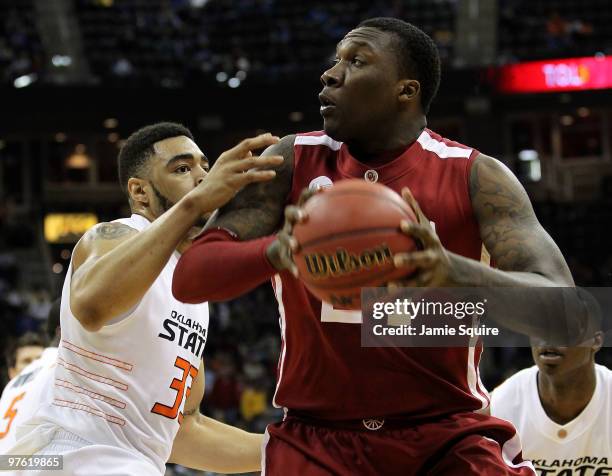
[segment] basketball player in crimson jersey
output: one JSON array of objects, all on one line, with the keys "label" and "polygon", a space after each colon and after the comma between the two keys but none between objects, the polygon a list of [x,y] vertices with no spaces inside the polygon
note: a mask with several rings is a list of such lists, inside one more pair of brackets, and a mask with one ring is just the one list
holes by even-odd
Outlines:
[{"label": "basketball player in crimson jersey", "polygon": [[[232,298],[272,277],[279,304],[282,346],[274,404],[287,410],[283,421],[268,427],[262,466],[266,475],[518,475],[535,474],[530,463],[522,461],[520,442],[511,424],[480,413],[490,402],[477,374],[481,347],[436,349],[362,348],[360,340],[361,313],[339,311],[316,299],[296,277],[291,254],[299,245],[291,235],[292,223],[304,218],[302,210],[288,206],[282,231],[284,205],[297,204],[303,188],[329,185],[344,178],[374,180],[402,193],[418,214],[418,224],[402,223],[402,229],[422,241],[424,250],[395,256],[396,266],[417,267],[420,273],[407,284],[423,286],[531,286],[572,285],[572,277],[558,248],[538,222],[525,192],[511,172],[497,160],[442,137],[427,128],[426,116],[440,80],[440,61],[434,42],[419,29],[395,18],[369,19],[347,34],[337,47],[336,62],[322,76],[321,109],[325,131],[287,136],[265,152],[286,157],[274,181],[246,188],[212,219],[207,230],[185,254],[174,271],[173,292],[180,301],[193,302]],[[480,262],[483,244],[497,265],[496,270]],[[214,277],[204,270],[215,269]]]}]

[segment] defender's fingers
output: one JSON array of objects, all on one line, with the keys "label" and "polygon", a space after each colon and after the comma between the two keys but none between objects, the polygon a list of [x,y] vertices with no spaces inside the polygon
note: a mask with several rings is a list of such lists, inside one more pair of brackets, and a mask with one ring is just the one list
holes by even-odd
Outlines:
[{"label": "defender's fingers", "polygon": [[232,154],[232,156],[243,157],[250,151],[260,149],[274,144],[279,142],[280,138],[278,136],[274,136],[270,133],[266,133],[258,136],[245,139],[233,148],[227,151],[227,152]]},{"label": "defender's fingers", "polygon": [[270,181],[276,177],[276,172],[272,170],[256,170],[252,169],[238,176],[238,183],[243,186],[252,183],[256,183]]},{"label": "defender's fingers", "polygon": [[284,162],[284,157],[279,155],[271,155],[269,156],[254,156],[242,159],[237,161],[229,166],[232,171],[244,171],[249,170],[255,168],[264,168],[275,167],[280,165]]}]

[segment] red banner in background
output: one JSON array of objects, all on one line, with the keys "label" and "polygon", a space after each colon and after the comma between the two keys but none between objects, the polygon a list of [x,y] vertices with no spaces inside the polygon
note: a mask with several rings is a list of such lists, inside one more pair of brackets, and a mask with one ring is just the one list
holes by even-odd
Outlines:
[{"label": "red banner in background", "polygon": [[505,66],[498,69],[497,80],[497,89],[503,93],[530,93],[604,89],[612,88],[612,57],[602,56],[598,57],[588,57],[528,62]]}]

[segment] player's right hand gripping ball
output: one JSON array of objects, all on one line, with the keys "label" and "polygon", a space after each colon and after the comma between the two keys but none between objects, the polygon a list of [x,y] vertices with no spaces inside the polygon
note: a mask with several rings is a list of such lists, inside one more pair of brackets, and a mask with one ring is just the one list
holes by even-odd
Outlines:
[{"label": "player's right hand gripping ball", "polygon": [[316,297],[331,304],[338,309],[361,309],[361,288],[383,286],[390,281],[401,279],[411,272],[405,268],[399,269],[393,265],[393,255],[398,252],[408,252],[417,249],[415,241],[399,229],[401,220],[417,221],[414,211],[397,193],[385,186],[356,179],[351,179],[338,182],[309,199],[303,207],[308,217],[306,221],[295,225],[293,233],[299,244],[299,249],[293,257],[299,271],[299,275],[306,286]]}]

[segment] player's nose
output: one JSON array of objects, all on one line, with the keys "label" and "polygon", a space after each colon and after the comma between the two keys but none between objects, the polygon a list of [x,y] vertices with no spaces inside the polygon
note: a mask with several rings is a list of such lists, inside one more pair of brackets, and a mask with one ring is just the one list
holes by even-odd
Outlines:
[{"label": "player's nose", "polygon": [[320,79],[323,85],[328,87],[337,86],[341,82],[339,72],[334,70],[334,68],[330,68],[321,75]]},{"label": "player's nose", "polygon": [[199,169],[195,178],[195,185],[197,186],[201,183],[202,183],[204,179],[207,174],[206,170],[199,168]]}]

